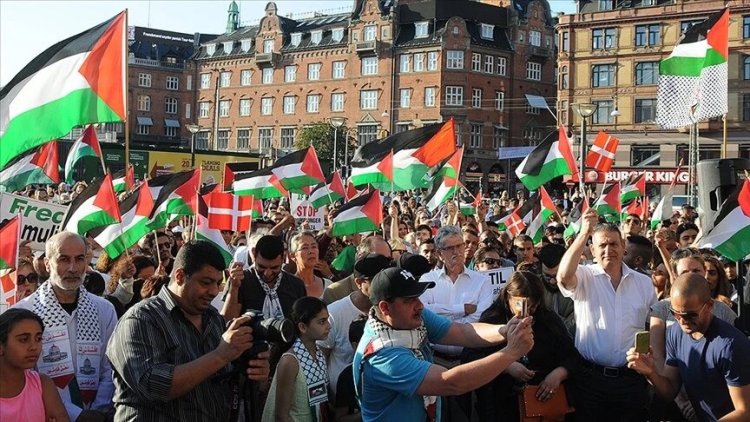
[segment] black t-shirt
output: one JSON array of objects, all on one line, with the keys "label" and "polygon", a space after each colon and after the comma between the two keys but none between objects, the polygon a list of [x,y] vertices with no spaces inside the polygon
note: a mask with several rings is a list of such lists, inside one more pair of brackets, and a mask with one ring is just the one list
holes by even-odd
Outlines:
[{"label": "black t-shirt", "polygon": [[[241,307],[241,312],[243,313],[249,310],[255,310],[262,311],[266,295],[258,280],[254,270],[246,270],[244,280],[239,289],[239,300]],[[306,290],[303,281],[295,276],[286,272],[282,271],[282,277],[277,292],[283,313],[286,318],[291,317],[293,303],[299,298],[307,296]],[[263,317],[269,317],[267,314]]]}]

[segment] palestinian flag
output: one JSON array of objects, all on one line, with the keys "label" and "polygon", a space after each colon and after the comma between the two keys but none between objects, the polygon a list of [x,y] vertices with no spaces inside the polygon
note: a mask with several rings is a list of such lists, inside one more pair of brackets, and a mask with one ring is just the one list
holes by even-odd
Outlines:
[{"label": "palestinian flag", "polygon": [[127,169],[127,171],[123,170],[119,171],[114,174],[113,186],[116,193],[126,192],[130,190],[134,187],[135,183],[134,169],[131,164]]},{"label": "palestinian flag", "polygon": [[620,221],[624,221],[629,215],[635,215],[641,217],[643,213],[643,207],[642,198],[636,198],[627,203],[623,203]]},{"label": "palestinian flag", "polygon": [[726,8],[715,13],[702,23],[694,25],[687,30],[668,58],[661,61],[659,68],[660,73],[657,100],[656,122],[664,128],[679,128],[728,113],[728,57],[729,9]]},{"label": "palestinian flag", "polygon": [[224,240],[220,230],[211,228],[208,221],[208,207],[202,197],[197,198],[199,211],[196,216],[195,239],[209,242],[220,251],[227,267],[231,264],[233,257],[229,247]]},{"label": "palestinian flag", "polygon": [[333,216],[332,229],[331,235],[335,237],[374,231],[378,230],[383,220],[383,212],[380,192],[374,189],[372,192],[358,197],[348,202],[338,209]]},{"label": "palestinian flag", "polygon": [[650,228],[655,231],[663,221],[672,218],[672,192],[670,188],[662,197],[660,201],[657,205],[651,217],[650,224]]},{"label": "palestinian flag", "polygon": [[353,185],[350,180],[347,184],[346,197],[346,201],[353,199],[358,196],[360,192],[356,189],[354,185]]},{"label": "palestinian flag", "polygon": [[356,259],[356,246],[352,245],[348,245],[340,251],[336,257],[331,263],[331,267],[339,271],[344,271],[349,272],[353,271],[354,266]]},{"label": "palestinian flag", "polygon": [[190,170],[183,172],[172,174],[170,180],[161,188],[158,196],[155,201],[148,225],[151,230],[157,230],[166,226],[174,217],[185,215],[194,215],[197,207],[196,199],[199,195],[200,179],[200,170]]},{"label": "palestinian flag", "polygon": [[600,216],[604,216],[607,221],[618,221],[621,213],[620,190],[620,183],[616,182],[604,187],[600,196],[594,206],[597,212]]},{"label": "palestinian flag", "polygon": [[338,170],[337,170],[326,179],[326,183],[320,185],[310,193],[308,200],[313,207],[317,209],[335,202],[345,197],[346,195],[342,179]]},{"label": "palestinian flag", "polygon": [[640,198],[644,196],[646,191],[646,184],[645,173],[643,172],[629,179],[624,186],[621,191],[620,198],[621,203],[624,204],[629,202],[635,199]]},{"label": "palestinian flag", "polygon": [[246,196],[252,196],[259,199],[279,198],[287,195],[287,191],[281,184],[277,177],[272,171],[271,166],[263,169],[258,170],[248,173],[235,174],[235,178],[232,184],[231,190],[235,195]]},{"label": "palestinian flag", "polygon": [[223,190],[227,191],[231,190],[232,183],[235,179],[237,175],[242,174],[250,173],[254,171],[258,170],[258,164],[254,162],[236,162],[232,163],[225,163],[224,171],[223,176]]},{"label": "palestinian flag", "polygon": [[587,194],[577,207],[580,211],[580,216],[577,221],[569,223],[565,230],[563,234],[564,239],[567,239],[578,234],[581,228],[583,216],[585,212],[589,209],[589,198]]},{"label": "palestinian flag", "polygon": [[423,202],[431,213],[441,205],[449,200],[456,192],[463,153],[463,147],[459,147],[441,167],[435,175],[433,179],[433,183],[431,188],[424,197]]},{"label": "palestinian flag", "polygon": [[534,244],[540,243],[544,235],[545,224],[556,211],[555,205],[544,188],[540,187],[539,191],[531,196],[529,200],[525,201],[519,209],[518,214],[522,219],[529,222],[526,228],[526,232],[532,239]]},{"label": "palestinian flag", "polygon": [[250,229],[252,214],[253,197],[247,196],[237,196],[227,192],[213,192],[209,194],[208,223],[210,228],[221,230],[245,231]]},{"label": "palestinian flag", "polygon": [[316,153],[314,147],[311,146],[305,149],[293,152],[277,160],[272,167],[272,174],[275,175],[282,187],[288,191],[301,193],[303,188],[325,182],[325,177],[322,170]]},{"label": "palestinian flag", "polygon": [[91,230],[99,227],[112,225],[121,222],[121,217],[113,187],[111,174],[106,174],[104,178],[98,179],[92,183],[72,201],[61,226],[64,230],[73,232],[81,235],[85,235]]},{"label": "palestinian flag", "polygon": [[393,163],[394,159],[393,151],[391,150],[380,156],[374,156],[370,159],[366,161],[351,162],[351,175],[349,180],[354,186],[371,185],[378,187],[382,190],[390,191],[391,187],[395,188],[394,173]]},{"label": "palestinian flag", "polygon": [[476,209],[481,202],[481,194],[479,193],[472,197],[469,193],[465,193],[460,195],[459,205],[459,209],[462,214],[466,216],[471,216],[476,215]]},{"label": "palestinian flag", "polygon": [[122,12],[113,18],[86,31],[59,42],[43,52],[22,69],[0,92],[0,168],[4,168],[12,159],[40,145],[68,134],[73,127],[98,122],[120,122],[126,120],[125,87],[126,53],[126,14]]},{"label": "palestinian flag", "polygon": [[576,174],[576,167],[575,162],[565,128],[560,127],[557,133],[552,133],[545,138],[521,163],[515,172],[517,176],[527,189],[534,191],[544,184],[559,176]]},{"label": "palestinian flag", "polygon": [[115,259],[135,244],[144,236],[151,231],[148,225],[150,215],[153,209],[154,203],[147,180],[119,204],[119,208],[122,219],[121,223],[108,226],[97,232],[93,231],[90,233],[111,259]]},{"label": "palestinian flag", "polygon": [[21,216],[17,215],[3,224],[0,228],[0,239],[3,239],[0,243],[0,269],[12,269],[16,268],[18,260],[21,231]]},{"label": "palestinian flag", "polygon": [[[450,157],[456,149],[455,126],[453,118],[446,122],[426,126],[392,135],[384,139],[358,147],[351,162],[352,168],[351,179],[357,186],[369,183],[378,189],[390,191],[392,182],[394,191],[402,191],[412,189],[429,187],[428,171]],[[393,152],[392,169],[393,181],[386,177],[382,177],[372,182],[361,179],[366,179],[365,175],[371,175],[377,172],[377,164],[387,156],[391,150]],[[358,173],[355,174],[355,167]]]},{"label": "palestinian flag", "polygon": [[58,145],[56,141],[52,141],[41,146],[36,149],[18,157],[3,170],[0,173],[0,190],[11,191],[9,192],[23,190],[27,185],[34,184],[56,184],[60,182],[58,153]]},{"label": "palestinian flag", "polygon": [[94,125],[89,125],[83,132],[80,138],[78,138],[72,146],[68,154],[65,165],[65,182],[72,185],[75,181],[73,175],[74,167],[78,161],[86,157],[94,157],[102,161],[102,153]]},{"label": "palestinian flag", "polygon": [[728,258],[737,263],[750,254],[750,180],[745,179],[740,188],[733,193],[722,205],[711,229],[699,240],[699,248],[711,248],[717,251],[720,255]]}]

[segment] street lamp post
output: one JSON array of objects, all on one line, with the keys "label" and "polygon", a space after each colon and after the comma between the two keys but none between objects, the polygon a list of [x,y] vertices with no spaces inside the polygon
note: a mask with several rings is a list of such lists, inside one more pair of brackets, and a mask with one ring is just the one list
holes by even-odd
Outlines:
[{"label": "street lamp post", "polygon": [[202,128],[198,125],[192,124],[188,124],[184,127],[191,133],[191,168],[195,169],[195,137],[196,133]]},{"label": "street lamp post", "polygon": [[579,188],[581,197],[583,198],[585,185],[585,166],[587,142],[587,119],[595,113],[598,107],[598,104],[586,103],[574,103],[570,105],[576,113],[581,117],[581,133],[579,165],[580,166],[579,175]]},{"label": "street lamp post", "polygon": [[331,117],[329,120],[329,124],[333,127],[334,131],[333,159],[332,161],[333,171],[337,171],[337,135],[339,130],[343,125],[347,119],[344,117]]}]

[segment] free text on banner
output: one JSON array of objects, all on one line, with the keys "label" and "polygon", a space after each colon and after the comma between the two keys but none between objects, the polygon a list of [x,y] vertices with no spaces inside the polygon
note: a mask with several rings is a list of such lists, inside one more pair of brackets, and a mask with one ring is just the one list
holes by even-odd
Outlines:
[{"label": "free text on banner", "polygon": [[21,240],[31,240],[30,248],[34,250],[44,250],[44,243],[53,235],[60,231],[60,226],[68,208],[68,205],[62,205],[36,200],[26,197],[2,192],[0,195],[0,221],[4,221],[12,218],[20,213],[22,217]]},{"label": "free text on banner", "polygon": [[480,272],[487,275],[490,277],[492,288],[493,301],[497,298],[502,288],[504,287],[514,270],[514,267],[503,267],[487,271]]},{"label": "free text on banner", "polygon": [[292,193],[290,199],[290,212],[298,224],[307,219],[310,229],[315,231],[324,229],[324,212],[323,208],[317,209],[311,206],[307,199],[307,195]]}]

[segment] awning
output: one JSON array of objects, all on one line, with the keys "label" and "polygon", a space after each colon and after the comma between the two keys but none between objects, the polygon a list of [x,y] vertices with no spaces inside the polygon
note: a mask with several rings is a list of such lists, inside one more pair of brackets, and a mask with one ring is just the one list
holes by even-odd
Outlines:
[{"label": "awning", "polygon": [[170,127],[179,128],[180,126],[180,124],[178,120],[174,119],[164,119],[165,125],[166,127]]},{"label": "awning", "polygon": [[137,121],[138,125],[151,126],[153,126],[153,122],[151,118],[149,117],[143,117],[139,116],[138,118],[137,116]]},{"label": "awning", "polygon": [[535,147],[502,147],[498,149],[498,160],[506,160],[523,158],[529,155],[533,151]]},{"label": "awning", "polygon": [[543,109],[547,109],[549,108],[547,102],[545,98],[541,96],[530,94],[525,94],[525,96],[530,106],[536,108]]}]

